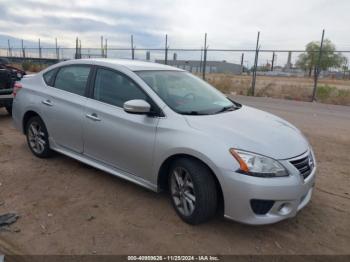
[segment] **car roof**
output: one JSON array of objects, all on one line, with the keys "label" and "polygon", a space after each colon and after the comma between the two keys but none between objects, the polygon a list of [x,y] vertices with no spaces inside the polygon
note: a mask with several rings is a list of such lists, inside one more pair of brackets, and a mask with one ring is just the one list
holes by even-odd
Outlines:
[{"label": "car roof", "polygon": [[98,58],[94,58],[90,59],[83,59],[71,60],[67,61],[69,63],[67,64],[72,64],[81,63],[101,65],[106,67],[111,66],[113,67],[115,65],[123,66],[127,68],[132,71],[138,71],[157,70],[184,71],[184,70],[174,67],[166,65],[156,63],[152,62],[148,62],[136,60],[120,59]]}]

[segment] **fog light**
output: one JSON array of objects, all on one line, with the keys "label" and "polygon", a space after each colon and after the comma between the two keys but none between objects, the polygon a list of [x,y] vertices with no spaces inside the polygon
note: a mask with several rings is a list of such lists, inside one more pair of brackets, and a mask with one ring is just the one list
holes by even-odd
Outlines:
[{"label": "fog light", "polygon": [[288,215],[292,210],[291,205],[288,203],[284,203],[282,204],[281,204],[278,210],[279,214],[284,215]]},{"label": "fog light", "polygon": [[251,207],[254,213],[258,215],[264,215],[268,213],[272,207],[275,202],[276,201],[270,200],[261,200],[253,199],[249,202],[251,203]]}]

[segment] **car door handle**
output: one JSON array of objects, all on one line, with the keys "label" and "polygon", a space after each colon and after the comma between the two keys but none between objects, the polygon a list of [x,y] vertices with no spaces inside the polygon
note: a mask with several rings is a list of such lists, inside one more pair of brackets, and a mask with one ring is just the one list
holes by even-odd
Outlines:
[{"label": "car door handle", "polygon": [[94,121],[101,121],[101,120],[97,115],[96,113],[91,113],[93,114],[86,114],[86,117]]},{"label": "car door handle", "polygon": [[53,106],[53,104],[48,98],[47,100],[43,100],[42,103],[45,105],[49,106]]}]

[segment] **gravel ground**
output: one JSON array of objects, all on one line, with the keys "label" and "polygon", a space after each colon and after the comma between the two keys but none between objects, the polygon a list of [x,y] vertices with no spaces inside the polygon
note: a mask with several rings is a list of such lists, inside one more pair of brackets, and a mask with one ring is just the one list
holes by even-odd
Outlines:
[{"label": "gravel ground", "polygon": [[47,160],[35,158],[27,147],[24,136],[13,128],[10,117],[0,108],[0,214],[15,210],[20,216],[19,220],[11,226],[9,231],[0,231],[0,251],[8,253],[27,254],[198,254],[349,254],[350,242],[350,107],[263,98],[235,97],[237,101],[271,112],[284,118],[302,130],[313,146],[318,162],[318,175],[313,197],[309,205],[294,218],[273,225],[263,226],[249,226],[219,218],[201,226],[190,226],[182,222],[175,213],[166,194],[157,194],[60,155]]}]

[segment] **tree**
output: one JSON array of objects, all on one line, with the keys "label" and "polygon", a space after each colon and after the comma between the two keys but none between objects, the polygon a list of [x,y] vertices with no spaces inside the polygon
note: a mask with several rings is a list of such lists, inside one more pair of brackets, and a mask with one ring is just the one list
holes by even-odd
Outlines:
[{"label": "tree", "polygon": [[[329,39],[325,39],[323,43],[322,53],[319,68],[321,70],[325,70],[332,67],[335,68],[339,68],[343,65],[347,63],[347,58],[342,55],[341,53],[337,52],[335,46]],[[317,64],[319,60],[320,42],[314,41],[306,44],[306,53],[299,55],[296,65],[302,69],[309,72],[308,73],[310,77],[313,71],[315,72]]]}]

